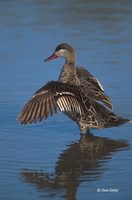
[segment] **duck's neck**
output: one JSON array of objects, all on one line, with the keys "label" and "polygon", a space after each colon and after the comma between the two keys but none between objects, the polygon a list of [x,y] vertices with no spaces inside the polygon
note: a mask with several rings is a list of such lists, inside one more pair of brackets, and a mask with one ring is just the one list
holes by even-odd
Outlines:
[{"label": "duck's neck", "polygon": [[71,52],[67,52],[67,56],[66,54],[65,60],[66,62],[65,63],[66,65],[70,65],[75,66],[75,52],[73,51]]},{"label": "duck's neck", "polygon": [[66,61],[64,66],[63,67],[61,71],[61,73],[59,77],[59,81],[66,83],[77,85],[78,85],[78,78],[76,73],[75,60],[75,53],[74,55],[70,54],[67,58],[66,56]]}]

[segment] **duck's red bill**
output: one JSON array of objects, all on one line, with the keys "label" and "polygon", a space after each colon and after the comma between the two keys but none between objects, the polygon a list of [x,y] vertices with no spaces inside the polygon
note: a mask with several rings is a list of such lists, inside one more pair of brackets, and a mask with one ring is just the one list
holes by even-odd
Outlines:
[{"label": "duck's red bill", "polygon": [[44,61],[48,61],[58,58],[58,57],[54,52],[51,56],[44,60]]}]

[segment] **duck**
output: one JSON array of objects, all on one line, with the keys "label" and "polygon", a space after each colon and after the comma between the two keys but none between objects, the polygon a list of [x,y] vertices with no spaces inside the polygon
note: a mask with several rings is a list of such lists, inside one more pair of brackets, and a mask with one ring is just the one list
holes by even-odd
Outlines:
[{"label": "duck", "polygon": [[112,102],[108,95],[107,96],[100,82],[88,71],[84,67],[76,66],[75,59],[75,51],[73,47],[66,43],[63,43],[58,45],[55,49],[54,53],[43,61],[50,61],[57,58],[61,57],[65,59],[65,63],[62,68],[61,72],[57,81],[50,81],[33,94],[33,95],[26,104],[18,116],[18,121],[23,125],[35,123],[44,119],[46,119],[56,113],[61,112],[68,116],[72,121],[76,122],[80,130],[80,135],[86,135],[86,133],[89,133],[91,128],[100,129],[123,125],[121,124],[132,122],[132,120],[127,119],[119,116],[112,111]]}]

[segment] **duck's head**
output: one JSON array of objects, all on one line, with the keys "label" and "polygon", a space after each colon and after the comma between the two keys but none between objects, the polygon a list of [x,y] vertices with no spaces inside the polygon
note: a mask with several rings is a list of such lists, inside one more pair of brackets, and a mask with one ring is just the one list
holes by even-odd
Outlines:
[{"label": "duck's head", "polygon": [[73,48],[68,44],[67,43],[63,43],[59,45],[58,45],[55,50],[53,54],[51,56],[44,60],[45,61],[49,61],[55,59],[59,57],[63,57],[64,58],[68,61],[70,59],[75,57],[75,53]]}]

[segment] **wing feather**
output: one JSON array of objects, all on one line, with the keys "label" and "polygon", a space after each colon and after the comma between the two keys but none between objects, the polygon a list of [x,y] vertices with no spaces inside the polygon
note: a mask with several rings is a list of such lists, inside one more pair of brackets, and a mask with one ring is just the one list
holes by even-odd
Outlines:
[{"label": "wing feather", "polygon": [[36,117],[38,105],[38,103],[35,104],[34,102],[34,108],[32,109],[33,113],[32,112],[32,117],[35,123],[36,120]]},{"label": "wing feather", "polygon": [[35,124],[38,120],[41,121],[42,121],[43,118],[47,119],[49,116],[50,115],[52,116],[55,112],[56,114],[58,109],[62,112],[72,112],[77,113],[81,115],[82,109],[81,103],[82,103],[80,96],[80,92],[77,87],[72,87],[72,90],[70,85],[58,82],[53,81],[48,83],[36,92],[27,103],[18,117],[18,121],[19,120],[21,124],[30,124],[34,122]]},{"label": "wing feather", "polygon": [[44,103],[46,102],[41,102],[40,115],[39,117],[40,121],[39,119],[40,123],[44,117],[45,108]]},{"label": "wing feather", "polygon": [[85,69],[82,67],[77,67],[77,75],[81,83],[82,87],[87,95],[95,100],[99,101],[106,105],[108,108],[112,109],[112,102],[110,98],[106,95],[102,86],[100,82],[91,74]]},{"label": "wing feather", "polygon": [[49,104],[46,98],[45,107],[45,119],[47,119],[49,115]]}]

